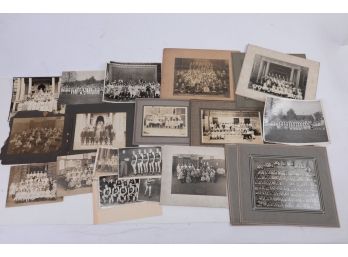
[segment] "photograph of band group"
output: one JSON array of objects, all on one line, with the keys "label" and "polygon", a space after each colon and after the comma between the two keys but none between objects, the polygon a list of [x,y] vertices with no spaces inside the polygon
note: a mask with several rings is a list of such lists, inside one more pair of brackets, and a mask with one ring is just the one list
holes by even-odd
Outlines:
[{"label": "photograph of band group", "polygon": [[155,106],[154,106],[143,106],[143,121],[142,136],[152,136],[150,137],[158,136],[169,137],[167,136],[178,137],[187,137],[188,134],[187,117],[188,108],[186,107]]},{"label": "photograph of band group", "polygon": [[237,143],[250,143],[259,144],[263,143],[262,135],[260,111],[240,111],[218,110],[201,109],[201,140],[203,144],[214,144]]},{"label": "photograph of band group", "polygon": [[162,175],[162,154],[161,147],[136,147],[134,148],[123,148],[119,149],[119,159],[120,165],[119,174],[120,178],[125,177],[140,177],[147,176]]},{"label": "photograph of band group", "polygon": [[112,62],[107,64],[103,100],[106,102],[133,102],[137,98],[160,98],[160,87],[158,70],[161,64],[136,64],[114,63]]},{"label": "photograph of band group", "polygon": [[172,167],[172,177],[171,194],[178,194],[201,195],[226,196],[226,180],[225,159],[218,159],[212,156],[201,155],[197,154],[179,154],[173,156]]}]

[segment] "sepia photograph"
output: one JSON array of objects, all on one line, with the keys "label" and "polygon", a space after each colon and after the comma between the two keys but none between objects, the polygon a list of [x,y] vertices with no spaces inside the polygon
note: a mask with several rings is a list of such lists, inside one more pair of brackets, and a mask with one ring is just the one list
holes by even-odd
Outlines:
[{"label": "sepia photograph", "polygon": [[67,196],[80,194],[91,193],[92,191],[93,172],[96,155],[95,153],[85,153],[87,154],[82,154],[63,156],[57,156],[57,167],[55,175],[57,182],[57,192],[58,196]]},{"label": "sepia photograph", "polygon": [[141,177],[158,175],[162,175],[162,152],[161,147],[137,147],[131,148],[119,148],[119,166],[120,164],[119,173],[119,178],[128,177]]},{"label": "sepia photograph", "polygon": [[59,77],[17,77],[13,79],[13,84],[12,97],[10,109],[10,113],[9,118],[13,117],[17,112],[22,111],[37,111],[59,113],[65,113],[58,104],[58,100],[61,86]]},{"label": "sepia photograph", "polygon": [[120,205],[130,203],[134,203],[138,201],[140,183],[139,179],[124,179],[120,180],[116,174],[111,176],[103,176],[99,177],[99,199],[100,207],[110,207],[116,205]]},{"label": "sepia photograph", "polygon": [[228,60],[201,59],[191,58],[175,58],[174,75],[174,83],[173,94],[176,95],[189,95],[187,96],[196,95],[216,96],[225,97],[229,97],[230,92],[229,91],[229,64]]},{"label": "sepia photograph", "polygon": [[63,105],[74,104],[86,104],[101,103],[104,84],[105,71],[66,71],[62,72],[61,81],[61,88],[59,97],[58,102]]},{"label": "sepia photograph", "polygon": [[119,158],[118,149],[103,147],[99,148],[98,147],[95,165],[95,174],[100,173],[112,173],[116,175],[118,175],[119,171]]},{"label": "sepia photograph", "polygon": [[161,182],[161,178],[159,177],[149,177],[147,178],[142,178],[140,179],[140,183],[138,199],[140,201],[147,201],[160,202]]},{"label": "sepia photograph", "polygon": [[329,139],[324,117],[322,106],[320,100],[310,100],[306,101],[285,99],[281,98],[267,97],[265,104],[263,126],[264,141],[274,143],[303,144],[328,143]]},{"label": "sepia photograph", "polygon": [[122,147],[126,147],[126,123],[127,117],[126,112],[109,112],[107,113],[80,113],[76,114],[75,131],[74,135],[73,150],[94,150],[99,147],[108,146],[116,148]]},{"label": "sepia photograph", "polygon": [[240,76],[237,87],[236,94],[261,101],[265,101],[266,96],[274,96],[291,99],[302,100],[311,100],[315,99],[319,68],[319,63],[293,55],[286,54],[263,48],[251,45],[249,45],[247,49]]},{"label": "sepia photograph", "polygon": [[160,63],[121,63],[111,62],[107,64],[103,97],[103,101],[108,102],[133,102],[137,98],[160,98]]},{"label": "sepia photograph", "polygon": [[240,111],[224,110],[219,110],[201,109],[201,140],[202,144],[215,144],[238,143],[247,143],[262,144],[263,142],[260,112],[256,111],[238,110]]},{"label": "sepia photograph", "polygon": [[21,118],[13,118],[7,149],[7,154],[10,155],[35,154],[47,154],[57,152],[60,148],[62,142],[62,138],[64,123],[64,117],[60,116],[54,117],[43,117]]},{"label": "sepia photograph", "polygon": [[13,207],[26,206],[40,204],[60,202],[64,199],[57,196],[57,182],[54,174],[56,167],[56,163],[42,163],[28,164],[16,166],[12,166],[10,172],[7,197],[6,203],[6,207]]},{"label": "sepia photograph", "polygon": [[188,100],[193,99],[220,100],[229,100],[234,101],[235,97],[235,89],[232,71],[232,51],[218,50],[180,49],[165,48],[163,53],[162,70],[161,98],[166,99]]},{"label": "sepia photograph", "polygon": [[322,211],[321,201],[319,180],[316,168],[316,164],[314,159],[302,158],[280,158],[258,157],[252,157],[251,159],[253,198],[253,205],[256,210],[260,210],[264,209],[269,210],[285,210]]},{"label": "sepia photograph", "polygon": [[187,124],[188,108],[186,107],[156,106],[143,106],[143,119],[142,136],[153,137],[165,137],[169,136],[174,137],[188,137],[188,126]]}]

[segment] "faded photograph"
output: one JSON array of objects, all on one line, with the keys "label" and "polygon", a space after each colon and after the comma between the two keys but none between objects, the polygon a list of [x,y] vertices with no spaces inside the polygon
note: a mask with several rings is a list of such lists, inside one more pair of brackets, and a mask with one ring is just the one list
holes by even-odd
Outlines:
[{"label": "faded photograph", "polygon": [[118,149],[110,148],[98,148],[96,160],[95,171],[95,173],[113,173],[118,176],[119,168],[119,160]]}]

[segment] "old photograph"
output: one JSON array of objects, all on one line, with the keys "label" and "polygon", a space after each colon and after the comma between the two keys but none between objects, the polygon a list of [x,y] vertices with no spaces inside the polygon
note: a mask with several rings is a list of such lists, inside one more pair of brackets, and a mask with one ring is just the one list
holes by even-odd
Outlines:
[{"label": "old photograph", "polygon": [[161,147],[136,147],[134,148],[123,148],[119,149],[119,164],[120,162],[119,174],[120,178],[127,177],[140,177],[158,175],[162,175],[162,154]]},{"label": "old photograph", "polygon": [[263,127],[264,140],[268,142],[277,143],[302,144],[329,143],[329,140],[324,117],[321,102],[318,100],[308,100],[310,101],[292,100],[279,98],[267,97],[265,104]]},{"label": "old photograph", "polygon": [[61,87],[59,99],[59,103],[63,105],[74,104],[88,104],[101,103],[104,83],[105,71],[66,71],[62,72],[61,81]]},{"label": "old photograph", "polygon": [[16,166],[12,166],[10,172],[6,205],[6,207],[12,207],[25,206],[37,204],[51,203],[58,202],[63,200],[63,198],[57,196],[57,182],[54,174],[56,167],[56,163],[43,163],[41,164],[30,164]]},{"label": "old photograph", "polygon": [[109,207],[111,206],[129,203],[134,203],[138,201],[140,183],[139,179],[124,179],[120,180],[116,174],[111,176],[103,176],[99,177],[99,199],[100,207]]},{"label": "old photograph", "polygon": [[274,96],[291,99],[302,100],[311,100],[315,99],[319,68],[319,64],[320,63],[296,56],[282,53],[267,49],[251,45],[249,45],[247,49],[237,87],[236,94],[261,101],[265,101],[266,96]]},{"label": "old photograph", "polygon": [[65,113],[58,104],[58,99],[60,91],[60,81],[59,77],[17,77],[13,79],[13,85],[11,105],[9,118],[13,117],[18,111],[40,111],[44,112]]},{"label": "old photograph", "polygon": [[14,118],[13,121],[9,138],[7,149],[7,154],[10,155],[33,154],[47,154],[57,152],[60,148],[62,140],[63,129],[64,125],[64,117],[60,116],[54,117],[43,117],[21,118]]},{"label": "old photograph", "polygon": [[125,147],[126,143],[126,124],[127,116],[125,112],[109,112],[107,113],[80,113],[76,114],[75,131],[74,135],[73,150],[91,150],[96,149],[99,147],[108,146],[117,148],[121,147]]},{"label": "old photograph", "polygon": [[142,136],[146,137],[169,137],[167,136],[176,137],[188,137],[188,126],[187,122],[188,116],[188,107],[156,106],[143,106],[143,119]]},{"label": "old photograph", "polygon": [[82,154],[63,156],[57,156],[57,167],[55,175],[57,181],[58,189],[58,196],[66,196],[79,194],[90,193],[92,192],[92,188],[93,172],[96,153],[85,153],[87,154]]},{"label": "old photograph", "polygon": [[201,140],[202,144],[215,144],[238,143],[247,143],[262,144],[263,142],[260,112],[256,111],[246,111],[219,110],[201,109]]},{"label": "old photograph", "polygon": [[225,97],[229,97],[230,94],[229,89],[230,80],[229,75],[229,60],[222,60],[190,58],[175,58],[174,75],[174,83],[173,94],[181,96],[186,95],[188,96],[193,95],[201,95]]},{"label": "old photograph", "polygon": [[318,175],[316,169],[315,159],[301,158],[292,157],[286,158],[258,157],[252,157],[252,188],[253,204],[255,209],[280,210],[300,210],[321,211],[322,209]]},{"label": "old photograph", "polygon": [[118,175],[119,169],[119,158],[118,149],[110,148],[102,147],[104,148],[98,148],[95,166],[95,173],[111,173],[115,175]]},{"label": "old photograph", "polygon": [[105,82],[103,100],[107,102],[133,102],[137,98],[160,98],[160,73],[158,75],[160,64],[145,64],[116,63],[112,62],[107,64]]},{"label": "old photograph", "polygon": [[226,195],[226,180],[225,159],[218,159],[213,156],[194,154],[180,154],[173,156],[172,166],[172,178],[171,193],[174,194],[197,195],[224,196]]},{"label": "old photograph", "polygon": [[159,177],[147,177],[149,178],[144,178],[140,179],[140,183],[138,199],[140,201],[149,201],[158,202],[160,201],[161,183],[161,178]]}]

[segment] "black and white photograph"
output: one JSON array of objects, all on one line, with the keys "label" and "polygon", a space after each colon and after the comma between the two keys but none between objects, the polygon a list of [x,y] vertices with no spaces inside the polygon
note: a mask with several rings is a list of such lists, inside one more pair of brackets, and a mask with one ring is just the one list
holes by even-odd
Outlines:
[{"label": "black and white photograph", "polygon": [[110,112],[106,113],[80,113],[76,114],[75,131],[74,135],[73,150],[93,150],[99,147],[112,147],[117,148],[126,146],[126,125],[127,117],[126,112]]},{"label": "black and white photograph", "polygon": [[59,150],[62,142],[62,138],[64,123],[64,117],[60,116],[54,117],[43,117],[21,118],[13,118],[9,139],[7,147],[7,155],[40,154],[48,154],[56,152]]},{"label": "black and white photograph", "polygon": [[253,205],[256,210],[287,210],[322,211],[320,187],[318,175],[316,169],[315,159],[293,157],[293,158],[252,157],[252,171]]},{"label": "black and white photograph", "polygon": [[12,97],[10,109],[10,113],[9,118],[13,117],[17,112],[22,111],[37,111],[57,113],[65,113],[58,104],[58,100],[61,86],[59,77],[17,77],[13,79],[13,84]]},{"label": "black and white photograph", "polygon": [[229,88],[229,60],[223,60],[187,58],[175,58],[174,74],[174,82],[173,95],[201,95],[214,96],[227,97],[230,95]]},{"label": "black and white photograph", "polygon": [[140,181],[139,193],[138,197],[139,201],[145,201],[160,202],[161,182],[161,178],[159,177],[149,177],[147,178],[141,178]]},{"label": "black and white photograph", "polygon": [[162,152],[161,147],[137,147],[131,148],[119,148],[119,174],[120,178],[127,177],[141,177],[158,175],[162,175]]},{"label": "black and white photograph", "polygon": [[62,201],[64,198],[57,196],[57,182],[54,174],[56,167],[56,163],[52,162],[54,163],[26,164],[27,165],[12,166],[10,172],[7,197],[6,203],[6,207],[13,207],[34,205],[38,204],[53,203]]},{"label": "black and white photograph", "polygon": [[263,126],[264,141],[274,143],[303,144],[328,143],[329,139],[324,116],[321,101],[319,100],[310,100],[306,101],[296,100],[292,100],[280,98],[267,97],[265,104]]},{"label": "black and white photograph", "polygon": [[118,175],[113,175],[111,176],[103,176],[99,177],[99,199],[100,207],[110,207],[112,206],[138,202],[139,191],[140,181],[139,179],[118,179]]},{"label": "black and white photograph", "polygon": [[260,112],[256,111],[241,111],[221,110],[201,109],[201,140],[202,144],[215,144],[238,143],[248,143],[263,144],[261,119]]},{"label": "black and white photograph", "polygon": [[319,68],[319,63],[311,60],[292,55],[286,54],[263,48],[251,45],[249,45],[247,49],[237,87],[236,94],[254,99],[254,100],[265,101],[266,96],[274,96],[291,99],[302,100],[311,100],[315,99]]},{"label": "black and white photograph", "polygon": [[58,196],[67,196],[80,194],[91,193],[92,191],[93,173],[96,153],[85,153],[87,154],[82,154],[63,156],[57,156],[57,167],[55,175],[57,181],[58,189]]},{"label": "black and white photograph", "polygon": [[95,174],[100,173],[113,173],[114,175],[118,175],[119,169],[119,158],[118,149],[103,147],[102,148],[98,148],[97,153],[97,155],[95,165]]},{"label": "black and white photograph", "polygon": [[218,159],[213,156],[194,154],[181,154],[173,156],[172,167],[172,176],[171,194],[178,194],[222,196],[226,196],[226,180],[225,159]]},{"label": "black and white photograph", "polygon": [[188,116],[188,107],[156,106],[143,106],[143,119],[142,136],[146,137],[165,137],[169,136],[174,137],[188,137],[188,126],[187,122]]},{"label": "black and white photograph", "polygon": [[73,104],[88,104],[101,103],[102,99],[104,83],[105,71],[66,71],[62,72],[61,81],[61,86],[60,95],[58,100],[60,104],[64,105]]},{"label": "black and white photograph", "polygon": [[137,98],[160,98],[160,64],[144,63],[143,64],[137,63],[119,63],[111,62],[107,64],[103,97],[103,101],[108,102],[133,102]]}]

